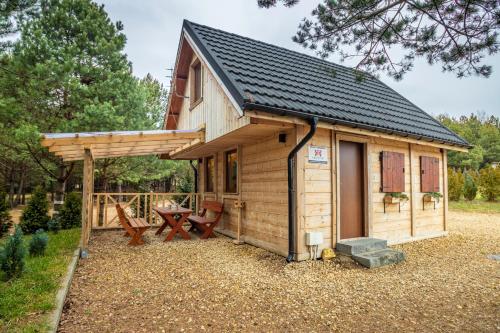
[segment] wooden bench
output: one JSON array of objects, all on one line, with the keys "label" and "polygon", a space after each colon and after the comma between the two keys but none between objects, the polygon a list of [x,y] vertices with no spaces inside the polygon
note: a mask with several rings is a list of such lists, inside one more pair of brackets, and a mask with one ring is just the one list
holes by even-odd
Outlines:
[{"label": "wooden bench", "polygon": [[120,204],[116,204],[116,208],[120,223],[126,231],[125,236],[129,236],[133,238],[129,241],[129,245],[140,245],[144,244],[144,240],[142,238],[143,233],[151,226],[142,218],[138,218],[128,217],[123,209]]},{"label": "wooden bench", "polygon": [[[206,239],[210,237],[215,237],[213,230],[216,226],[221,218],[223,213],[223,204],[216,201],[203,201],[201,207],[201,211],[200,215],[190,215],[187,219],[192,225],[189,231],[196,229],[202,232],[201,239]],[[207,211],[212,211],[215,213],[215,217],[211,218],[207,218]]]}]

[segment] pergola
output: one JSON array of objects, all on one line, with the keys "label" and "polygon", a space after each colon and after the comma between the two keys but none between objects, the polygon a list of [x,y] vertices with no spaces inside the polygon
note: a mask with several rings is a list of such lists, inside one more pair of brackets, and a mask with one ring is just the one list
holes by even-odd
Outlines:
[{"label": "pergola", "polygon": [[204,143],[205,137],[204,127],[191,130],[160,130],[138,131],[93,132],[71,133],[57,133],[43,134],[41,144],[51,152],[66,161],[84,160],[83,175],[82,218],[82,234],[81,245],[82,253],[86,253],[92,225],[94,170],[94,160],[102,158],[111,158],[133,156],[160,155],[174,159],[177,154],[195,148]]}]

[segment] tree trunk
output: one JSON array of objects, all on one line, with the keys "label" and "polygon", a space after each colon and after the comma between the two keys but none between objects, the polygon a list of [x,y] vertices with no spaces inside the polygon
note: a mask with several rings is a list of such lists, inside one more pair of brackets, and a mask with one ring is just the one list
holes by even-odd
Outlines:
[{"label": "tree trunk", "polygon": [[[118,181],[117,186],[117,191],[118,193],[122,193],[122,182],[120,181]],[[122,202],[123,200],[123,196],[120,194],[118,198],[118,202]]]},{"label": "tree trunk", "polygon": [[24,188],[26,173],[25,166],[22,166],[21,169],[20,179],[18,188],[17,195],[15,200],[15,204],[17,205],[22,204],[22,200],[21,198],[23,191],[24,193]]},{"label": "tree trunk", "polygon": [[57,215],[61,209],[64,203],[64,197],[66,188],[66,184],[67,178],[65,174],[66,173],[66,169],[64,165],[65,164],[60,164],[58,168],[58,176],[56,184],[54,200],[54,214]]},{"label": "tree trunk", "polygon": [[14,174],[14,169],[12,168],[10,173],[9,180],[10,184],[9,195],[9,204],[11,208],[14,208],[14,198],[15,186],[13,174]]}]

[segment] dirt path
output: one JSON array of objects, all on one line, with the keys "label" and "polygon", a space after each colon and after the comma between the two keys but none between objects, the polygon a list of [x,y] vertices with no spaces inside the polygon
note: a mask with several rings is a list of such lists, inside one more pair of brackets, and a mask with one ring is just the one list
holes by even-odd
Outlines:
[{"label": "dirt path", "polygon": [[226,238],[204,241],[179,241],[166,244],[149,232],[147,246],[129,248],[119,232],[94,233],[90,248],[90,259],[81,262],[77,270],[60,328],[60,332],[114,332],[219,331],[296,331],[319,332],[331,331],[364,332],[497,332],[500,326],[499,315],[499,263],[486,258],[487,254],[500,253],[500,214],[478,214],[450,213],[450,237],[405,244],[397,247],[405,250],[408,260],[402,264],[375,270],[368,270],[352,264],[302,262],[286,265],[284,259],[252,246],[235,246]]}]

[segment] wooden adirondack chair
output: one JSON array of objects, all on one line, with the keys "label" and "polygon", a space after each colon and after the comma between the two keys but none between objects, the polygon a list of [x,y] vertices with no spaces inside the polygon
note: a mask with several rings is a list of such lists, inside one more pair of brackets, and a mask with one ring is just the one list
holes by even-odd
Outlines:
[{"label": "wooden adirondack chair", "polygon": [[125,236],[129,236],[133,238],[129,241],[129,245],[141,245],[145,243],[142,237],[143,233],[151,226],[142,218],[136,218],[128,217],[123,209],[120,204],[116,204],[116,208],[120,223],[126,231]]},{"label": "wooden adirondack chair", "polygon": [[[213,230],[219,222],[222,216],[223,212],[223,204],[216,201],[203,201],[201,207],[201,214],[197,216],[198,215],[190,215],[187,219],[192,225],[189,231],[196,229],[202,232],[201,239],[206,239],[210,237],[215,237]],[[215,212],[215,217],[211,218],[207,218],[207,211],[211,211]]]}]

